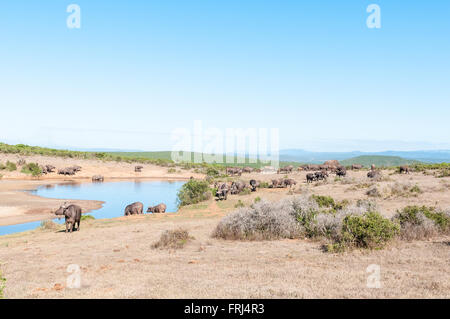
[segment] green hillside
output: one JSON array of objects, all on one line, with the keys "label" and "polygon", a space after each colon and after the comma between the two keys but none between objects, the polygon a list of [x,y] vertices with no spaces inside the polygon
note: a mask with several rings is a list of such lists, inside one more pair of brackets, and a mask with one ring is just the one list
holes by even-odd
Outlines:
[{"label": "green hillside", "polygon": [[406,159],[400,157],[392,156],[360,156],[340,161],[341,165],[348,166],[354,164],[360,164],[365,167],[369,167],[373,164],[379,167],[390,167],[404,165],[410,165],[419,164],[419,161]]},{"label": "green hillside", "polygon": [[[36,146],[30,146],[22,144],[12,145],[0,143],[0,153],[15,154],[26,156],[33,155],[51,156],[67,158],[92,159],[107,161],[127,162],[146,163],[164,166],[173,166],[174,164],[171,158],[171,151],[149,152],[88,152],[65,150],[47,148]],[[247,157],[241,164],[237,161],[242,162],[242,158],[234,156],[234,160],[230,163],[213,165],[221,167],[230,166],[248,166],[258,168],[267,165],[258,160],[257,163],[249,163],[249,159]],[[191,160],[186,163],[180,165],[187,168],[204,167],[210,166],[209,164],[199,163],[194,163],[194,153],[191,153]],[[298,166],[300,163],[290,162],[280,162],[281,166],[289,165]],[[225,162],[225,155],[223,158],[223,162]]]}]

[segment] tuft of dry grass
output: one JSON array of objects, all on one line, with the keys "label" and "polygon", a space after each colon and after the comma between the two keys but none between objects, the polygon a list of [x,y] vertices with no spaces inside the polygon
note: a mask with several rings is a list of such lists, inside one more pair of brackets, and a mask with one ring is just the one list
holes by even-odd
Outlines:
[{"label": "tuft of dry grass", "polygon": [[55,230],[59,229],[60,225],[56,223],[51,220],[44,220],[46,221],[42,221],[40,225],[40,228],[44,230]]},{"label": "tuft of dry grass", "polygon": [[166,230],[161,236],[159,240],[152,245],[152,248],[157,249],[157,248],[162,249],[180,249],[184,247],[189,241],[195,239],[190,236],[188,230],[181,228],[174,230]]}]

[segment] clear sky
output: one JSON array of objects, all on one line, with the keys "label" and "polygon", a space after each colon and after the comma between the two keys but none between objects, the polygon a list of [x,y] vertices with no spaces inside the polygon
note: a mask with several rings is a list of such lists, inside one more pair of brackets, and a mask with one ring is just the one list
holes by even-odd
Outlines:
[{"label": "clear sky", "polygon": [[[450,0],[412,1],[390,0],[357,1],[245,0],[154,0],[150,1],[50,0],[31,1],[0,1],[0,141],[47,146],[152,150],[171,150],[171,132],[177,128],[193,129],[194,120],[201,120],[204,127],[231,128],[280,128],[280,148],[297,148],[328,151],[450,148]],[[381,29],[368,29],[366,7],[373,2],[381,7]],[[77,3],[81,9],[81,29],[67,29],[67,5]]]}]

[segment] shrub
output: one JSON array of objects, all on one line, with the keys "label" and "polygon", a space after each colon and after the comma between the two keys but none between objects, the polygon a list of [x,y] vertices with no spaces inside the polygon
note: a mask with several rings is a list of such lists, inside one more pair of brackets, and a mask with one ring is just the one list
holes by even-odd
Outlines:
[{"label": "shrub", "polygon": [[254,204],[249,208],[242,208],[228,215],[221,220],[213,232],[213,237],[231,240],[267,240],[281,238],[298,238],[303,235],[304,231],[300,224],[296,221],[295,217],[296,213],[293,207],[292,201],[288,199],[277,203],[267,202],[263,200]]},{"label": "shrub", "polygon": [[210,199],[212,195],[208,182],[192,179],[183,185],[179,191],[177,195],[178,206],[183,206],[192,204],[196,204],[202,201]]},{"label": "shrub", "polygon": [[423,224],[425,219],[432,221],[434,225],[438,228],[437,231],[445,233],[450,230],[450,215],[448,212],[438,211],[432,207],[421,206],[423,207],[413,206],[406,206],[402,211],[398,211],[394,218],[399,221],[402,226],[408,224],[417,226]]},{"label": "shrub", "polygon": [[254,199],[254,203],[260,202],[261,200],[261,199],[259,196]]},{"label": "shrub", "polygon": [[206,175],[209,176],[216,177],[220,176],[220,171],[213,167],[208,167],[206,171]]},{"label": "shrub", "polygon": [[55,230],[59,228],[59,224],[56,223],[51,220],[44,220],[46,221],[41,221],[40,226],[41,229],[46,230]]},{"label": "shrub", "polygon": [[[266,240],[284,238],[301,238],[306,236],[312,238],[322,238],[332,242],[326,250],[342,250],[353,247],[372,248],[381,248],[398,233],[399,225],[375,212],[366,209],[374,206],[369,202],[360,202],[358,206],[337,205],[328,198],[298,196],[296,197],[288,198],[276,203],[267,202],[262,200],[254,204],[249,208],[242,208],[223,218],[219,223],[213,233],[212,237],[235,240]],[[330,207],[337,208],[334,212]],[[321,208],[317,201],[323,204]]]},{"label": "shrub", "polygon": [[174,168],[169,168],[167,171],[167,173],[171,174],[172,173],[176,173],[176,169]]},{"label": "shrub", "polygon": [[260,184],[260,188],[269,188],[269,186],[270,186],[268,182],[261,182]]},{"label": "shrub", "polygon": [[0,163],[0,170],[5,170],[6,168],[6,166],[4,164]]},{"label": "shrub", "polygon": [[376,186],[373,186],[366,191],[366,195],[370,197],[381,197],[381,194]]},{"label": "shrub", "polygon": [[238,194],[241,195],[247,195],[251,194],[251,190],[247,188],[245,188]]},{"label": "shrub", "polygon": [[342,209],[349,204],[349,200],[344,200],[341,202],[337,202],[331,197],[330,196],[312,195],[311,198],[316,201],[319,207],[320,208],[326,209],[321,211],[329,213],[334,213],[338,210]]},{"label": "shrub", "polygon": [[441,232],[448,232],[450,221],[450,215],[443,212],[436,212],[434,208],[424,206],[420,207],[416,206],[407,206],[396,214],[393,219],[401,224],[401,232],[400,234],[403,239],[410,240],[414,240],[433,237],[434,236]]},{"label": "shrub", "polygon": [[182,228],[174,230],[168,230],[163,233],[158,241],[153,244],[151,248],[158,249],[156,248],[165,249],[180,249],[184,247],[190,240],[194,239],[193,237],[189,236],[189,232]]},{"label": "shrub", "polygon": [[312,198],[316,201],[320,208],[325,208],[323,207],[332,208],[335,206],[335,202],[333,198],[329,196],[312,195]]},{"label": "shrub", "polygon": [[23,166],[21,172],[26,174],[30,174],[34,177],[37,177],[42,175],[42,170],[37,163],[30,163]]},{"label": "shrub", "polygon": [[236,208],[240,208],[245,207],[245,204],[240,200],[238,200],[238,201],[235,205],[234,207]]},{"label": "shrub", "polygon": [[373,249],[374,248],[381,248],[397,234],[400,229],[399,225],[382,216],[377,212],[367,212],[362,215],[350,215],[345,217],[343,221],[341,238],[338,239],[338,243],[341,247],[348,246],[367,248]]},{"label": "shrub", "polygon": [[95,217],[91,215],[82,215],[81,217],[81,221],[95,220]]},{"label": "shrub", "polygon": [[410,191],[412,193],[422,193],[422,191],[418,185],[417,184],[411,188]]},{"label": "shrub", "polygon": [[16,171],[17,169],[17,168],[16,164],[9,161],[7,161],[6,164],[6,170],[11,172],[12,171]]}]

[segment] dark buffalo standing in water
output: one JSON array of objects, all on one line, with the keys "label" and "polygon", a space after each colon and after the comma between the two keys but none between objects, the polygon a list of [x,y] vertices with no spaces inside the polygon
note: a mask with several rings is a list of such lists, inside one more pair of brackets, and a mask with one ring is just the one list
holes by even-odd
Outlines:
[{"label": "dark buffalo standing in water", "polygon": [[151,207],[148,208],[147,212],[156,213],[165,213],[166,211],[166,205],[163,203],[159,203],[161,204]]},{"label": "dark buffalo standing in water", "polygon": [[66,233],[68,232],[72,232],[75,227],[75,224],[77,224],[76,230],[79,231],[80,229],[80,225],[82,210],[82,208],[76,205],[67,205],[65,202],[55,213],[55,215],[65,216]]},{"label": "dark buffalo standing in water", "polygon": [[400,166],[400,169],[399,167],[400,174],[404,174],[402,173],[408,174],[410,173],[410,169],[409,166]]},{"label": "dark buffalo standing in water", "polygon": [[124,214],[125,216],[134,215],[143,214],[143,204],[140,202],[136,202],[126,206]]}]

